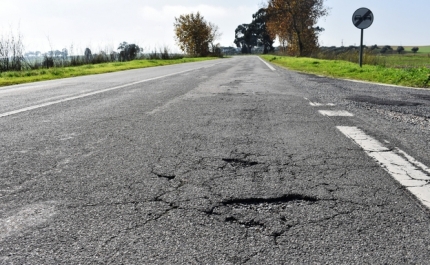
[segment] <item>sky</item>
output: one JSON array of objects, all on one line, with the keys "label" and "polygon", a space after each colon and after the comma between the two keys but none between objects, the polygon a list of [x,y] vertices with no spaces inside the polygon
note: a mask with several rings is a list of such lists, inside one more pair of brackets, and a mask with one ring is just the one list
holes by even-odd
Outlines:
[{"label": "sky", "polygon": [[[43,0],[0,0],[0,37],[18,33],[22,35],[25,51],[42,51],[68,49],[70,54],[82,54],[87,46],[93,51],[104,50],[116,50],[121,42],[135,43],[143,48],[146,53],[166,47],[173,52],[179,52],[174,37],[173,25],[176,17],[181,15],[199,11],[207,21],[217,24],[222,35],[218,42],[223,46],[234,46],[234,31],[239,24],[252,22],[252,14],[267,3],[267,0],[155,0]],[[352,24],[352,16],[355,10],[362,7],[370,8],[374,15],[374,21],[370,28],[364,30],[364,44],[369,45],[415,46],[430,45],[430,36],[427,29],[430,24],[430,0],[326,0],[325,5],[329,10],[329,16],[320,19],[317,25],[326,29],[319,37],[320,46],[341,46],[360,45],[360,31]]]}]

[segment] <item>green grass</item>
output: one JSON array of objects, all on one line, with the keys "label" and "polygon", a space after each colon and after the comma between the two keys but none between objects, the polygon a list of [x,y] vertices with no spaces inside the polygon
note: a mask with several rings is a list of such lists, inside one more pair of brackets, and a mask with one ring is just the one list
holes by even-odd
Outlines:
[{"label": "green grass", "polygon": [[394,68],[398,68],[425,67],[430,68],[430,57],[427,56],[427,54],[423,55],[424,54],[420,54],[416,53],[418,54],[399,54],[385,55],[381,57],[383,57],[385,62],[385,66]]},{"label": "green grass", "polygon": [[283,56],[263,55],[262,58],[273,63],[293,70],[332,77],[339,78],[351,79],[404,86],[426,88],[430,88],[430,69],[426,67],[404,67],[400,68],[368,65],[364,65],[361,69],[357,63],[335,60],[324,60],[308,58],[300,58]]},{"label": "green grass", "polygon": [[205,57],[203,58],[187,58],[172,60],[136,60],[128,62],[118,62],[70,67],[62,67],[25,71],[17,71],[0,73],[0,86],[4,86],[18,84],[40,81],[50,80],[63,78],[97,74],[113,72],[127,70],[143,68],[176,64],[201,61],[215,59],[214,57]]}]

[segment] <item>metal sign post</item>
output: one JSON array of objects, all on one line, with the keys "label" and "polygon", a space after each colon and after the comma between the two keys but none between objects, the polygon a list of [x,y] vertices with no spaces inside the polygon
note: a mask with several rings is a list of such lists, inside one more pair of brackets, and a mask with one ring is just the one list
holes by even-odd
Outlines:
[{"label": "metal sign post", "polygon": [[372,11],[366,8],[360,8],[354,12],[352,19],[354,26],[362,30],[361,31],[360,52],[360,56],[359,61],[360,67],[362,67],[363,51],[363,35],[364,30],[372,25],[374,18]]}]

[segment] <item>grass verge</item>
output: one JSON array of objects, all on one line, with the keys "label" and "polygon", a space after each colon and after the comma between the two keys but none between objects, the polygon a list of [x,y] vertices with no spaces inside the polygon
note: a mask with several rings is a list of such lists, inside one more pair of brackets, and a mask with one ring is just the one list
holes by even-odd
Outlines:
[{"label": "grass verge", "polygon": [[426,67],[417,67],[393,68],[380,66],[364,65],[361,69],[357,63],[335,60],[326,60],[307,58],[300,58],[283,56],[261,55],[262,58],[274,64],[285,67],[292,70],[338,78],[352,79],[357,80],[368,81],[387,84],[424,88],[430,88],[430,69]]},{"label": "grass verge", "polygon": [[191,62],[196,62],[214,59],[217,59],[214,57],[205,57],[203,58],[187,58],[172,60],[137,60],[126,62],[117,62],[71,67],[62,67],[46,69],[6,72],[0,73],[0,86],[12,85],[32,82],[49,80],[80,76],[113,72],[127,70],[143,68],[176,64]]}]

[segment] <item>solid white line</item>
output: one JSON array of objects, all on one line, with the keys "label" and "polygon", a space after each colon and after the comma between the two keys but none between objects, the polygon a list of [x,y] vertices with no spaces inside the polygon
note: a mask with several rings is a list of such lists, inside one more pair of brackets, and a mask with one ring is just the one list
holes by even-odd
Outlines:
[{"label": "solid white line", "polygon": [[337,126],[337,129],[350,138],[358,145],[371,157],[377,161],[382,167],[386,171],[403,186],[404,186],[427,207],[430,208],[430,170],[423,164],[413,158],[400,149],[396,149],[397,151],[391,151],[385,147],[378,141],[367,135],[361,130],[356,127]]},{"label": "solid white line", "polygon": [[258,57],[270,70],[275,71],[277,70],[268,63],[259,57]]},{"label": "solid white line", "polygon": [[183,71],[165,75],[147,79],[126,84],[114,87],[96,91],[83,94],[76,96],[66,98],[59,100],[44,103],[36,105],[31,106],[24,108],[0,114],[0,118],[20,113],[40,108],[57,104],[86,97],[95,95],[103,93],[110,91],[115,90],[134,85],[155,80],[164,78],[184,73],[188,72],[207,67],[208,66],[204,66],[204,67],[195,68]]},{"label": "solid white line", "polygon": [[319,113],[325,116],[337,116],[346,117],[350,117],[355,116],[351,113],[346,111],[339,110],[341,111],[333,111],[323,110],[319,110]]}]

